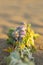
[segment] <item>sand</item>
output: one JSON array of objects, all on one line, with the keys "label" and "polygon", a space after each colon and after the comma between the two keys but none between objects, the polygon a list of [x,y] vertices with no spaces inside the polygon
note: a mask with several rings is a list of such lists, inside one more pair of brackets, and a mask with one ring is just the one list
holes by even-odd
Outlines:
[{"label": "sand", "polygon": [[33,29],[34,29],[35,32],[40,34],[41,35],[36,41],[35,39],[35,44],[36,44],[38,49],[36,53],[34,54],[35,60],[36,65],[43,65],[43,0],[0,0],[0,65],[5,65],[4,62],[4,60],[3,60],[6,55],[7,54],[3,52],[3,49],[8,47],[7,43],[6,45],[6,40],[8,37],[7,38],[7,33],[10,28],[14,28],[22,24],[21,23],[21,22],[25,22],[31,24]]}]

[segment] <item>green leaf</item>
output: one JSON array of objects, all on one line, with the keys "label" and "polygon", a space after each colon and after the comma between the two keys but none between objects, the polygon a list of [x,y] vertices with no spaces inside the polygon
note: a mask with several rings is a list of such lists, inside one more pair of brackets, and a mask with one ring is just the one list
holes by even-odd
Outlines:
[{"label": "green leaf", "polygon": [[11,38],[7,39],[7,43],[9,44],[13,44],[14,41],[13,38],[9,37]]},{"label": "green leaf", "polygon": [[20,55],[18,51],[15,50],[15,51],[10,54],[10,56],[14,57],[14,58],[19,60],[20,59]]},{"label": "green leaf", "polygon": [[8,36],[11,37],[12,37],[12,33],[14,30],[12,27],[10,30],[9,28]]}]

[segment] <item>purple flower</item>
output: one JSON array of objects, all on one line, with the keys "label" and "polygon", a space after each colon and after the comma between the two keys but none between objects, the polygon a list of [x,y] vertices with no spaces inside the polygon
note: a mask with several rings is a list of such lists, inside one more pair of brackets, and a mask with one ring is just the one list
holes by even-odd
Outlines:
[{"label": "purple flower", "polygon": [[13,38],[17,39],[18,37],[19,42],[21,40],[22,42],[22,38],[26,35],[26,29],[25,25],[22,25],[16,28],[16,29],[12,34]]},{"label": "purple flower", "polygon": [[26,33],[26,31],[20,31],[20,35],[25,35]]},{"label": "purple flower", "polygon": [[26,27],[22,25],[20,28],[22,29],[20,30],[26,30]]},{"label": "purple flower", "polygon": [[19,27],[16,29],[20,31],[21,30],[26,30],[26,27],[23,25]]}]

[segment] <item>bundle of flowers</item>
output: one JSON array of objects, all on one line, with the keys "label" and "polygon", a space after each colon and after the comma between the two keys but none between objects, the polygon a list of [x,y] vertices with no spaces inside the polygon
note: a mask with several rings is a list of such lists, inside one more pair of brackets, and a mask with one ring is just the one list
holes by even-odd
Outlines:
[{"label": "bundle of flowers", "polygon": [[13,49],[11,53],[10,51],[10,54],[7,58],[7,65],[35,65],[34,62],[34,60],[32,59],[34,59],[32,55],[32,54],[35,50],[35,46],[34,41],[39,35],[40,34],[36,34],[32,29],[30,24],[22,24],[22,25],[14,29],[10,29],[8,33],[8,36],[7,43],[12,45]]}]

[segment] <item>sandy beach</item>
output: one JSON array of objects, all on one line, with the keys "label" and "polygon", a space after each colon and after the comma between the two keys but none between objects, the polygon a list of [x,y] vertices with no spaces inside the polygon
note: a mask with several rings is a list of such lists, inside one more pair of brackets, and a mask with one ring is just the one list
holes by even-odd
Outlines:
[{"label": "sandy beach", "polygon": [[34,54],[35,60],[36,65],[43,65],[43,0],[0,0],[0,65],[5,65],[4,62],[4,60],[3,60],[6,55],[7,54],[3,52],[3,49],[8,47],[7,43],[6,45],[6,40],[8,37],[7,38],[7,33],[10,28],[14,28],[22,24],[21,23],[21,22],[25,22],[31,24],[33,29],[35,32],[40,34],[40,37],[39,38],[35,40],[35,43],[37,47],[38,48],[37,53]]}]

